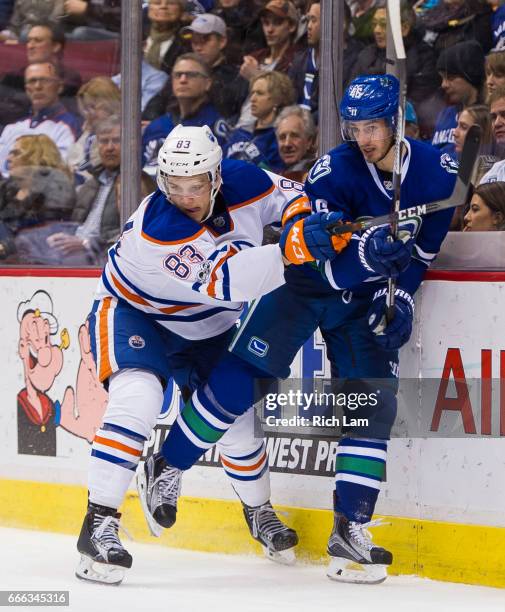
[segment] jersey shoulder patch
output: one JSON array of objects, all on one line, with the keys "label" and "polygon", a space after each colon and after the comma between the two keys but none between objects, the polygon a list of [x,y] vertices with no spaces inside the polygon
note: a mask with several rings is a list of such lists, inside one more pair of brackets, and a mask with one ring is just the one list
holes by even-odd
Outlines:
[{"label": "jersey shoulder patch", "polygon": [[223,184],[221,188],[221,192],[225,200],[227,207],[237,206],[267,196],[274,188],[273,182],[267,173],[253,164],[238,160],[225,159],[222,163],[222,174]]},{"label": "jersey shoulder patch", "polygon": [[173,205],[169,203],[163,193],[159,190],[157,190],[146,205],[142,223],[142,237],[149,242],[160,244],[174,244],[188,242],[194,239],[200,234],[206,231],[200,224],[185,215],[181,212]]},{"label": "jersey shoulder patch", "polygon": [[459,165],[448,153],[443,153],[440,157],[440,163],[441,167],[449,173],[457,174]]}]

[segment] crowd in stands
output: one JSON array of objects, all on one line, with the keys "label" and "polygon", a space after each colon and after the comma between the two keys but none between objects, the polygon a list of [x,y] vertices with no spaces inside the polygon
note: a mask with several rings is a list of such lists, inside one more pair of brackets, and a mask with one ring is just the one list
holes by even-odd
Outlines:
[{"label": "crowd in stands", "polygon": [[[108,248],[119,236],[120,135],[121,77],[119,73],[121,0],[0,0],[0,264],[102,265]],[[143,12],[142,108],[142,191],[145,196],[154,190],[157,154],[163,140],[175,125],[210,125],[228,158],[245,160],[302,183],[316,157],[318,137],[318,108],[321,20],[321,4],[313,0],[138,0]],[[482,231],[505,229],[505,0],[401,0],[402,33],[407,55],[407,84],[406,135],[430,142],[457,162],[469,127],[477,123],[482,128],[482,144],[471,201],[454,216],[453,230]],[[383,73],[386,68],[386,0],[344,0],[343,86],[358,75]]]}]

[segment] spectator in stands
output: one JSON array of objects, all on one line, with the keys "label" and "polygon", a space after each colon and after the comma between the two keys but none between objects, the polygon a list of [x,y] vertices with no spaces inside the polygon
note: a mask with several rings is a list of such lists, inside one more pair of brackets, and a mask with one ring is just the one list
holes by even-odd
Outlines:
[{"label": "spectator in stands", "polygon": [[[505,146],[505,87],[502,86],[495,89],[491,94],[488,99],[490,107],[490,114],[494,140],[497,145],[503,149]],[[500,181],[505,181],[505,160],[496,162],[488,172],[481,178],[481,183]]]},{"label": "spectator in stands", "polygon": [[[144,112],[149,103],[168,87],[169,87],[169,75],[165,72],[155,68],[148,63],[144,57],[141,62],[141,110]],[[112,77],[112,81],[120,88],[121,84],[121,74],[119,73]]]},{"label": "spectator in stands", "polygon": [[472,231],[488,231],[505,230],[505,182],[497,181],[479,185],[475,190],[470,203],[470,207],[464,218],[465,227],[463,231],[467,232]]},{"label": "spectator in stands", "polygon": [[365,46],[363,42],[354,36],[351,35],[350,30],[352,25],[351,12],[348,3],[344,1],[344,47],[342,75],[343,79],[343,90],[347,87],[351,79],[354,66],[360,53]]},{"label": "spectator in stands", "polygon": [[68,111],[58,98],[63,86],[58,66],[50,62],[30,64],[25,71],[25,89],[31,103],[31,110],[28,118],[5,126],[0,137],[0,172],[5,173],[7,156],[15,140],[23,135],[38,134],[46,134],[54,141],[64,160],[70,147],[80,135],[81,127],[81,119]]},{"label": "spectator in stands", "polygon": [[486,86],[487,90],[487,97],[497,88],[505,85],[505,51],[500,51],[498,52],[492,52],[487,55],[485,59]]},{"label": "spectator in stands", "polygon": [[459,114],[457,120],[457,124],[454,133],[455,152],[458,157],[461,155],[466,135],[470,127],[474,125],[479,125],[481,129],[481,149],[488,151],[493,143],[493,135],[491,121],[490,111],[488,106],[480,104],[466,106]]},{"label": "spectator in stands", "polygon": [[0,30],[3,30],[7,25],[10,19],[14,5],[14,0],[0,0]]},{"label": "spectator in stands", "polygon": [[352,23],[355,38],[367,44],[371,42],[373,37],[373,30],[372,21],[376,8],[381,7],[385,5],[385,0],[346,0],[347,3],[351,11]]},{"label": "spectator in stands", "polygon": [[[440,80],[436,66],[436,57],[432,48],[422,41],[422,36],[415,30],[416,16],[412,8],[407,0],[401,0],[401,12],[402,34],[407,57],[407,96],[416,108],[421,128],[423,134],[431,133],[433,129],[433,97],[436,93],[440,84]],[[374,74],[386,72],[386,40],[387,14],[385,8],[376,8],[372,22],[374,42],[367,46],[361,51],[353,68],[353,78],[361,74]]]},{"label": "spectator in stands", "polygon": [[212,85],[211,72],[206,63],[197,55],[193,53],[188,53],[180,56],[175,62],[171,76],[172,88],[176,104],[168,108],[166,113],[150,123],[143,133],[142,150],[144,169],[150,175],[155,175],[157,164],[157,156],[159,149],[169,132],[178,124],[189,126],[200,126],[207,125],[212,129],[218,140],[222,144],[229,128],[215,107],[210,103],[208,95]]},{"label": "spectator in stands", "polygon": [[263,47],[265,43],[263,32],[258,17],[259,8],[249,0],[218,0],[217,6],[212,12],[220,17],[225,21],[228,31],[229,44],[228,47],[228,55],[233,63],[241,63],[243,55]]},{"label": "spectator in stands", "polygon": [[488,0],[488,3],[493,11],[492,22],[493,49],[497,51],[505,49],[505,5],[502,0]]},{"label": "spectator in stands", "polygon": [[434,46],[438,54],[462,41],[477,40],[486,54],[493,46],[491,26],[492,22],[492,10],[490,6],[480,0],[442,0],[439,4],[421,15],[420,20],[421,24],[426,31],[425,41]]},{"label": "spectator in stands", "polygon": [[148,17],[150,25],[145,52],[145,60],[156,69],[161,69],[169,75],[177,57],[186,50],[186,46],[179,34],[185,9],[185,0],[148,0]]},{"label": "spectator in stands", "polygon": [[241,77],[237,66],[228,62],[226,57],[227,37],[226,23],[219,17],[205,12],[194,19],[190,26],[183,28],[182,32],[191,42],[192,51],[205,61],[210,68],[212,79],[212,85],[209,95],[212,102],[223,117],[236,119],[243,103],[247,97],[249,86],[248,81]]},{"label": "spectator in stands", "polygon": [[68,36],[74,40],[98,40],[117,39],[120,33],[121,21],[121,4],[120,0],[64,0],[65,17],[64,22],[67,27],[71,29]]},{"label": "spectator in stands", "polygon": [[456,157],[460,158],[468,130],[473,125],[478,125],[481,129],[481,142],[478,159],[475,165],[472,180],[472,184],[478,184],[482,178],[501,157],[501,156],[494,141],[489,106],[479,104],[466,107],[459,113],[456,128],[454,132],[455,148]]},{"label": "spectator in stands", "polygon": [[[297,32],[299,17],[295,6],[288,0],[270,0],[260,13],[261,22],[267,44],[265,48],[244,56],[242,65],[239,74],[249,81],[263,71],[268,70],[274,70],[284,73],[288,72],[297,50],[294,41]],[[255,121],[251,111],[251,105],[249,97],[242,106],[241,112],[236,127],[252,131]]]},{"label": "spectator in stands", "polygon": [[311,113],[306,109],[296,106],[288,106],[281,110],[275,121],[274,125],[279,153],[283,163],[283,168],[279,169],[279,173],[286,177],[300,182],[304,182],[308,171],[315,161],[315,148],[317,132]]},{"label": "spectator in stands", "polygon": [[297,49],[293,44],[298,25],[299,17],[295,7],[289,0],[270,0],[260,13],[261,21],[267,44],[266,47],[244,57],[240,72],[243,77],[249,81],[261,71],[267,69],[287,73]]},{"label": "spectator in stands", "polygon": [[8,153],[7,161],[10,177],[0,181],[0,260],[15,252],[14,237],[25,228],[54,221],[62,221],[70,218],[75,200],[75,195],[72,178],[68,168],[63,162],[57,147],[49,137],[43,134],[23,136],[16,139]]},{"label": "spectator in stands", "polygon": [[120,217],[116,199],[115,184],[119,177],[121,152],[120,121],[119,116],[111,116],[98,124],[96,131],[100,165],[94,169],[92,175],[82,186],[78,191],[76,203],[71,218],[77,224],[74,233],[59,232],[50,235],[47,239],[48,246],[59,251],[63,257],[70,255],[74,256],[78,255],[82,257],[83,263],[96,264],[101,264],[105,258],[107,249],[116,241],[120,233]]},{"label": "spectator in stands", "polygon": [[474,39],[466,42],[459,43],[441,53],[437,63],[437,68],[442,79],[442,87],[448,106],[440,112],[437,118],[432,143],[443,151],[454,156],[454,132],[457,122],[457,115],[464,107],[480,102],[482,85],[485,77],[484,66],[484,56],[481,46]]},{"label": "spectator in stands", "polygon": [[[46,62],[51,62],[59,65],[63,82],[63,88],[59,98],[69,110],[74,111],[74,99],[81,84],[81,77],[78,72],[64,65],[62,60],[65,43],[65,34],[63,28],[59,25],[47,21],[34,24],[28,31],[26,49],[27,64]],[[17,71],[4,74],[0,80],[0,116],[3,124],[15,122],[27,114],[30,106],[30,101],[24,90],[24,75],[25,67]]]},{"label": "spectator in stands", "polygon": [[413,139],[419,139],[420,133],[417,116],[414,107],[411,102],[407,100],[405,110],[405,136],[409,137]]},{"label": "spectator in stands", "polygon": [[63,18],[64,14],[63,2],[52,0],[16,0],[11,18],[6,30],[0,32],[0,40],[5,40],[10,43],[25,42],[28,32],[33,25],[43,22],[47,22],[56,23]]},{"label": "spectator in stands", "polygon": [[308,48],[297,52],[293,60],[293,62],[288,74],[292,80],[296,91],[298,104],[303,108],[308,110],[317,116],[318,107],[319,85],[320,34],[320,1],[312,3],[306,16],[307,20],[307,38]]},{"label": "spectator in stands", "polygon": [[279,154],[275,132],[273,125],[278,114],[283,107],[295,103],[295,94],[293,86],[288,76],[276,71],[267,71],[259,74],[252,78],[250,88],[251,110],[255,123],[252,132],[241,128],[237,128],[231,132],[225,148],[225,156],[229,158],[246,160],[264,168],[271,169],[282,167],[282,160]]},{"label": "spectator in stands", "polygon": [[84,119],[82,135],[70,149],[67,158],[67,163],[76,175],[77,182],[80,183],[90,176],[90,171],[99,164],[99,154],[96,141],[96,129],[98,124],[113,115],[119,115],[121,108],[121,95],[119,89],[110,78],[101,76],[91,79],[81,87],[77,95],[77,100],[80,113]]}]

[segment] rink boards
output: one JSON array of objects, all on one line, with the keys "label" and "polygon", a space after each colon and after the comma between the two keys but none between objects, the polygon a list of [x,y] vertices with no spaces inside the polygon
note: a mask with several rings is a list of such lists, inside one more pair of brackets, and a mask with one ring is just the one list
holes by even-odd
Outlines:
[{"label": "rink boards", "polygon": [[[434,396],[433,404],[424,405],[420,419],[428,424],[428,432],[414,430],[409,426],[390,442],[387,476],[376,511],[392,523],[374,530],[375,539],[395,552],[394,572],[414,574],[440,579],[505,587],[505,562],[502,553],[505,543],[505,490],[502,484],[505,460],[505,318],[504,309],[505,273],[433,272],[417,295],[414,337],[402,352],[400,377],[427,381]],[[2,410],[0,414],[0,525],[77,533],[85,506],[87,458],[93,433],[102,416],[107,397],[90,374],[85,322],[97,276],[95,271],[38,271],[0,271],[4,339],[0,347]],[[331,491],[337,441],[329,437],[312,438],[302,433],[279,432],[268,435],[274,503],[288,511],[287,521],[301,533],[300,555],[321,560],[331,525]],[[176,527],[160,539],[163,544],[210,551],[237,552],[257,551],[246,530],[238,504],[214,453],[209,452],[200,464],[185,475],[182,502]],[[26,352],[26,331],[20,321],[38,309],[40,318],[46,318],[49,338],[38,338],[60,361],[42,378],[29,374],[38,357]],[[51,402],[55,412],[67,410],[66,431],[49,420],[43,427],[54,436],[53,444],[31,443],[37,424],[23,417],[27,399],[34,390]],[[318,334],[298,354],[293,367],[293,376],[329,376],[323,343]],[[151,542],[133,490],[124,505],[125,525],[136,539]],[[173,387],[156,433],[150,442],[151,448],[160,444],[177,410],[180,398]]]}]

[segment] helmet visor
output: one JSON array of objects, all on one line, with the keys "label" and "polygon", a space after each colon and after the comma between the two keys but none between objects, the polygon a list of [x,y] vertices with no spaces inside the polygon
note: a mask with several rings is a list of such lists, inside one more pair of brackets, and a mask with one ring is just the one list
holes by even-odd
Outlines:
[{"label": "helmet visor", "polygon": [[356,143],[361,146],[371,143],[388,140],[394,135],[394,119],[389,118],[383,118],[357,121],[349,120],[342,120],[341,124],[342,136],[344,141]]}]

